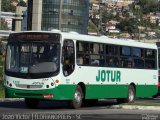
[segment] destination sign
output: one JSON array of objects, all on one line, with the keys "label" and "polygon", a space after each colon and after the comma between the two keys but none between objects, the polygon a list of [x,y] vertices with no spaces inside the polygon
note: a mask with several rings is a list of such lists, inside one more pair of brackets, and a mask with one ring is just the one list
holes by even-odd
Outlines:
[{"label": "destination sign", "polygon": [[32,34],[34,35],[27,34],[24,34],[20,35],[16,38],[21,39],[29,39],[27,40],[33,39],[31,40],[35,39],[33,40],[39,40],[48,39],[49,37],[49,35],[45,35],[41,34],[37,35]]},{"label": "destination sign", "polygon": [[16,33],[10,34],[9,38],[9,42],[19,42],[23,41],[21,42],[26,41],[46,41],[59,42],[60,40],[60,34],[56,33],[46,33],[36,32],[38,33],[34,32],[25,32],[27,33],[23,32],[25,33]]}]

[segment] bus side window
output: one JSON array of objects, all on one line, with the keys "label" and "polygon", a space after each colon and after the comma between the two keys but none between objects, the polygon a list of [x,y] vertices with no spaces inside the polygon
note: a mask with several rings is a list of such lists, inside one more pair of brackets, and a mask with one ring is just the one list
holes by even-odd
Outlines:
[{"label": "bus side window", "polygon": [[63,59],[64,57],[63,64],[63,72],[65,76],[69,76],[74,71],[75,63],[75,57],[74,42],[71,40],[66,40],[64,41],[63,52]]},{"label": "bus side window", "polygon": [[79,65],[83,65],[83,57],[79,55],[77,58],[77,64]]}]

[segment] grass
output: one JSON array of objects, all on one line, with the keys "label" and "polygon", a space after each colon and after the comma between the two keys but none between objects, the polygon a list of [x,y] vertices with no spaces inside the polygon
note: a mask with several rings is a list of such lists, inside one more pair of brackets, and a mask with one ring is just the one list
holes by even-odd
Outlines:
[{"label": "grass", "polygon": [[2,80],[3,69],[4,61],[2,58],[1,54],[0,57],[0,80]]},{"label": "grass", "polygon": [[2,60],[2,56],[0,54],[0,66],[4,66],[3,65],[4,62]]},{"label": "grass", "polygon": [[4,98],[4,93],[3,84],[2,77],[3,71],[3,67],[4,61],[2,60],[2,56],[0,54],[0,98]]},{"label": "grass", "polygon": [[0,98],[4,98],[5,97],[4,94],[3,83],[4,82],[0,81]]}]

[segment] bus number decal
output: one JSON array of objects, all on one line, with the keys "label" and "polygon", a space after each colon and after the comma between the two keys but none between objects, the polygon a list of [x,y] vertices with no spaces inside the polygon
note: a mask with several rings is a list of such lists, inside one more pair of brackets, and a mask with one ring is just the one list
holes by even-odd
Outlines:
[{"label": "bus number decal", "polygon": [[44,83],[42,82],[34,82],[31,84],[36,85],[44,85]]},{"label": "bus number decal", "polygon": [[20,84],[20,81],[13,81],[14,84]]},{"label": "bus number decal", "polygon": [[97,82],[101,81],[104,82],[106,81],[111,82],[109,81],[114,82],[120,82],[121,80],[121,72],[120,71],[106,70],[99,70],[98,73],[97,77],[96,75],[96,80]]}]

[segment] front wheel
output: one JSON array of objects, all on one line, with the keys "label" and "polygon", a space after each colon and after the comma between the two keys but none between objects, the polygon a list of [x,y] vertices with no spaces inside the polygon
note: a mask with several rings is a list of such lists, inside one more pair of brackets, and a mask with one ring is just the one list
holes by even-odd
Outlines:
[{"label": "front wheel", "polygon": [[37,99],[35,99],[25,98],[25,103],[28,108],[33,108],[33,109],[37,108],[38,104],[39,104],[39,100]]},{"label": "front wheel", "polygon": [[82,106],[83,94],[82,88],[78,85],[74,94],[74,99],[69,103],[71,103],[71,107],[75,109],[80,108]]}]

